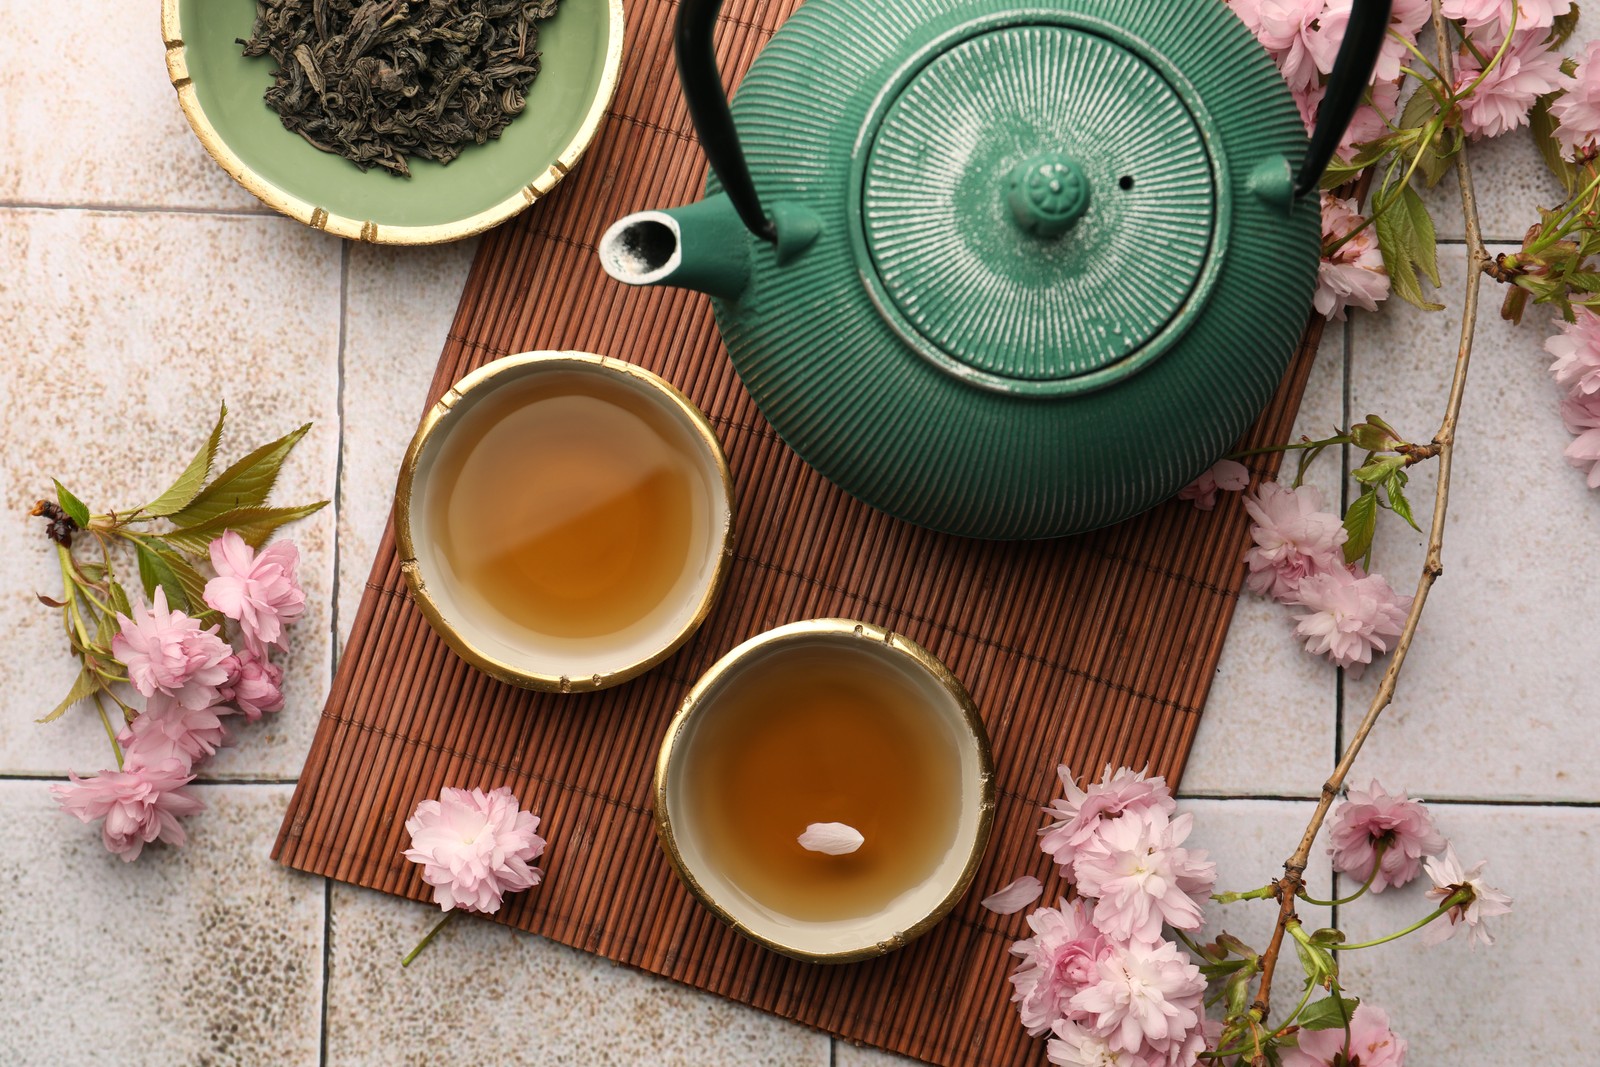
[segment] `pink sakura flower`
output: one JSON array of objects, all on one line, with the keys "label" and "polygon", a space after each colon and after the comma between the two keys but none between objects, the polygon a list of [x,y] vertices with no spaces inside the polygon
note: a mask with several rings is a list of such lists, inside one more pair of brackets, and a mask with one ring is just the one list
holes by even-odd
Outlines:
[{"label": "pink sakura flower", "polygon": [[1592,155],[1600,145],[1600,60],[1600,40],[1594,40],[1587,43],[1582,59],[1577,65],[1574,77],[1566,91],[1551,104],[1550,113],[1559,122],[1554,132],[1555,139],[1562,147],[1564,158],[1575,162]]},{"label": "pink sakura flower", "polygon": [[[1441,12],[1447,18],[1462,21],[1469,31],[1492,26],[1495,39],[1486,43],[1497,47],[1500,39],[1511,25],[1512,0],[1441,0]],[[1547,31],[1537,35],[1541,40],[1546,36],[1556,16],[1566,14],[1572,6],[1571,0],[1517,0],[1516,29],[1518,33],[1536,30]]]},{"label": "pink sakura flower", "polygon": [[1586,309],[1578,308],[1574,323],[1560,322],[1560,332],[1548,338],[1544,345],[1545,350],[1557,358],[1549,367],[1558,384],[1566,388],[1575,396],[1600,394],[1600,316]]},{"label": "pink sakura flower", "polygon": [[152,609],[135,608],[133,618],[118,614],[120,632],[112,638],[112,653],[127,667],[130,684],[145,697],[161,694],[174,698],[187,709],[207,708],[218,701],[218,688],[226,679],[226,670],[222,663],[232,650],[217,634],[218,626],[202,629],[199,621],[181,612],[169,610],[164,589],[156,588]]},{"label": "pink sakura flower", "polygon": [[1487,861],[1480,862],[1469,871],[1464,871],[1451,845],[1447,843],[1442,856],[1430,857],[1424,861],[1427,872],[1434,884],[1425,892],[1428,897],[1441,903],[1462,891],[1469,893],[1467,901],[1453,905],[1441,920],[1436,919],[1421,931],[1425,943],[1436,944],[1449,939],[1459,932],[1466,931],[1469,946],[1475,947],[1478,942],[1491,946],[1494,942],[1484,921],[1488,917],[1507,914],[1511,911],[1512,901],[1510,897],[1484,883],[1480,877]]},{"label": "pink sakura flower", "polygon": [[187,708],[170,697],[158,693],[148,699],[146,709],[124,728],[117,739],[124,749],[124,768],[153,767],[175,761],[187,770],[228,742],[228,737],[216,707],[196,709]]},{"label": "pink sakura flower", "polygon": [[105,847],[128,863],[138,858],[145,844],[161,840],[178,847],[184,845],[187,836],[177,819],[203,810],[204,804],[184,787],[192,778],[181,761],[170,760],[158,765],[138,766],[130,764],[122,771],[104,770],[94,777],[80,778],[69,772],[70,783],[51,785],[51,792],[63,809],[86,823],[103,818],[102,837]]},{"label": "pink sakura flower", "polygon": [[1354,306],[1373,312],[1389,294],[1389,279],[1385,270],[1374,227],[1368,226],[1355,233],[1363,220],[1353,199],[1338,198],[1324,191],[1322,198],[1323,237],[1325,248],[1348,235],[1355,234],[1321,259],[1314,305],[1319,314],[1331,319],[1345,320],[1347,307]]},{"label": "pink sakura flower", "polygon": [[1177,499],[1192,501],[1198,510],[1209,511],[1214,510],[1219,490],[1234,492],[1243,490],[1249,485],[1249,470],[1242,464],[1233,460],[1221,459],[1199,476],[1194,482],[1177,492]]},{"label": "pink sakura flower", "polygon": [[1579,469],[1588,469],[1587,485],[1590,489],[1600,488],[1600,394],[1571,396],[1563,400],[1560,411],[1566,428],[1576,436],[1564,453],[1569,463]]},{"label": "pink sakura flower", "polygon": [[1066,794],[1043,809],[1045,814],[1055,817],[1055,821],[1041,830],[1040,846],[1065,872],[1071,869],[1078,851],[1094,839],[1108,823],[1126,815],[1136,818],[1171,815],[1176,807],[1164,779],[1159,776],[1147,778],[1144,771],[1135,772],[1127,768],[1113,770],[1108,764],[1100,781],[1083,790],[1078,788],[1070,768],[1062,764],[1057,770]]},{"label": "pink sakura flower", "polygon": [[1021,1021],[1032,1037],[1041,1035],[1059,1021],[1074,1015],[1069,1003],[1076,993],[1099,981],[1097,964],[1110,950],[1109,938],[1092,923],[1084,900],[1061,901],[1058,908],[1041,907],[1026,917],[1034,937],[1014,943],[1009,951],[1021,960],[1010,978],[1014,988],[1012,999],[1017,1005]]},{"label": "pink sakura flower", "polygon": [[[1519,33],[1505,55],[1461,105],[1462,128],[1472,138],[1495,137],[1525,124],[1530,110],[1538,97],[1564,88],[1572,80],[1560,70],[1561,55],[1544,47],[1544,32]],[[1482,69],[1472,50],[1463,47],[1456,63],[1456,92],[1462,92],[1477,79]],[[1481,43],[1480,50],[1490,57],[1497,51],[1500,41],[1496,39]]]},{"label": "pink sakura flower", "polygon": [[1031,904],[1042,895],[1042,882],[1036,877],[1030,875],[1020,877],[994,893],[987,896],[980,901],[981,906],[997,914],[1007,915],[1016,913]]},{"label": "pink sakura flower", "polygon": [[[1375,779],[1366,790],[1350,789],[1345,800],[1334,810],[1329,826],[1334,868],[1365,883],[1372,874],[1370,891],[1376,893],[1408,883],[1421,872],[1422,857],[1439,853],[1446,841],[1437,831],[1431,815],[1421,802],[1408,798],[1404,792],[1389,794]],[[1380,845],[1384,854],[1374,875],[1373,860]]]},{"label": "pink sakura flower", "polygon": [[261,656],[247,648],[225,661],[229,676],[220,691],[220,700],[231,704],[250,721],[256,721],[265,712],[281,711],[284,701],[282,690],[283,668],[269,662],[264,651]]},{"label": "pink sakura flower", "polygon": [[305,604],[305,595],[295,579],[300,554],[293,542],[276,541],[258,553],[231,529],[210,544],[210,557],[217,576],[208,582],[204,591],[205,602],[216,611],[239,622],[246,646],[263,655],[267,646],[281,642],[283,626],[302,615]]},{"label": "pink sakura flower", "polygon": [[540,819],[520,809],[518,801],[507,786],[487,792],[445,787],[438,800],[422,800],[405,824],[413,845],[403,853],[406,858],[423,866],[422,879],[434,888],[434,899],[445,912],[454,908],[490,914],[498,911],[505,892],[523,890],[539,883],[543,873],[531,863],[543,853],[547,842],[535,832]]},{"label": "pink sakura flower", "polygon": [[1093,912],[1095,925],[1116,941],[1156,941],[1164,923],[1180,930],[1198,929],[1203,923],[1202,907],[1216,881],[1216,864],[1206,861],[1206,851],[1181,848],[1192,829],[1192,814],[1185,813],[1169,820],[1165,814],[1151,813],[1139,818],[1121,818],[1104,823],[1098,835],[1079,850],[1072,870],[1080,894],[1097,899]]},{"label": "pink sakura flower", "polygon": [[1407,1043],[1390,1030],[1388,1017],[1382,1009],[1362,1002],[1349,1017],[1348,1053],[1346,1049],[1347,1033],[1342,1027],[1319,1030],[1299,1030],[1298,1048],[1284,1049],[1282,1061],[1283,1067],[1404,1067]]},{"label": "pink sakura flower", "polygon": [[1363,575],[1341,568],[1310,576],[1301,581],[1296,593],[1296,603],[1305,610],[1297,616],[1296,634],[1306,638],[1305,650],[1316,655],[1324,655],[1358,679],[1375,651],[1388,651],[1387,638],[1398,637],[1413,597],[1397,594],[1381,575]]},{"label": "pink sakura flower", "polygon": [[1286,603],[1292,602],[1302,581],[1308,576],[1344,569],[1343,545],[1348,535],[1338,516],[1322,511],[1321,491],[1311,485],[1293,489],[1276,482],[1264,482],[1243,500],[1252,522],[1251,533],[1254,544],[1243,557],[1248,569],[1247,586],[1254,592]]},{"label": "pink sakura flower", "polygon": [[1097,983],[1072,996],[1071,1007],[1092,1017],[1084,1024],[1104,1038],[1111,1049],[1124,1052],[1163,1055],[1176,1046],[1183,1049],[1192,1034],[1198,1036],[1203,1009],[1202,1000],[1206,984],[1197,967],[1170,942],[1149,943],[1137,942],[1116,946],[1096,963]]},{"label": "pink sakura flower", "polygon": [[1064,1018],[1056,1021],[1051,1028],[1052,1036],[1047,1043],[1047,1060],[1058,1067],[1155,1067],[1147,1056],[1112,1048],[1106,1038],[1073,1021]]},{"label": "pink sakura flower", "polygon": [[1256,0],[1255,9],[1245,21],[1256,20],[1254,30],[1259,40],[1273,55],[1285,80],[1292,90],[1303,90],[1317,83],[1321,76],[1331,71],[1349,13],[1332,10],[1326,0]]}]

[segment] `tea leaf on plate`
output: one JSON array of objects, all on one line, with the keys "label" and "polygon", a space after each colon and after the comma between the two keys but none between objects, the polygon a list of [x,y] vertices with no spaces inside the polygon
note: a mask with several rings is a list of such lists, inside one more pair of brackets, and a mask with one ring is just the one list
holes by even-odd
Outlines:
[{"label": "tea leaf on plate", "polygon": [[65,488],[59,480],[53,479],[59,504],[65,514],[75,522],[79,528],[87,528],[90,521],[90,512],[86,505],[73,494]]},{"label": "tea leaf on plate", "polygon": [[313,504],[296,507],[247,507],[228,510],[206,521],[164,534],[162,539],[179,550],[199,555],[207,552],[210,542],[227,530],[232,530],[253,547],[259,548],[282,526],[315,513],[326,505],[328,501],[320,501]]},{"label": "tea leaf on plate", "polygon": [[46,715],[35,721],[39,723],[46,723],[56,720],[75,704],[93,695],[97,688],[95,681],[86,669],[82,669],[66,696]]},{"label": "tea leaf on plate", "polygon": [[188,505],[171,515],[172,522],[179,527],[191,527],[205,523],[227,512],[242,508],[252,508],[264,504],[277,479],[283,463],[294,447],[311,427],[309,422],[283,437],[257,449],[230,466],[209,485],[199,492]]},{"label": "tea leaf on plate", "polygon": [[143,509],[146,514],[159,517],[172,515],[189,505],[200,492],[210,471],[222,436],[227,410],[224,402],[208,438],[186,468],[174,483],[154,501]]}]

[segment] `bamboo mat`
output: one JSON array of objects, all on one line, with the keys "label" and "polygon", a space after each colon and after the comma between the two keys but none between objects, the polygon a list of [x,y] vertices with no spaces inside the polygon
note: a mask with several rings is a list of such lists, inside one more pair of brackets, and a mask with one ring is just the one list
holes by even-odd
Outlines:
[{"label": "bamboo mat", "polygon": [[[1096,773],[1106,763],[1150,766],[1174,781],[1182,770],[1235,604],[1247,531],[1237,494],[1227,494],[1212,514],[1175,502],[1115,528],[1061,542],[991,543],[942,536],[901,524],[856,502],[804,466],[761,419],[724,357],[705,298],[678,291],[625,288],[602,275],[593,245],[607,223],[633,210],[687,202],[699,195],[705,168],[677,89],[670,51],[671,0],[628,0],[625,71],[607,123],[582,164],[546,201],[485,238],[466,287],[427,402],[473,368],[507,353],[546,348],[591,350],[638,363],[676,383],[707,412],[722,438],[738,486],[737,556],[718,606],[684,650],[639,680],[600,694],[559,696],[515,690],[466,667],[432,632],[407,596],[391,528],[384,536],[312,747],[273,853],[288,866],[424,901],[428,896],[414,866],[403,860],[404,820],[417,802],[448,786],[509,786],[539,815],[550,842],[543,885],[509,899],[498,920],[858,1041],[953,1067],[1042,1063],[1042,1046],[1024,1034],[1008,1001],[1009,943],[1024,931],[1022,916],[993,916],[977,900],[1019,874],[1047,868],[1035,845],[1040,807],[1057,794],[1056,764]],[[1000,792],[994,835],[973,891],[937,929],[904,950],[870,963],[830,967],[798,963],[757,948],[720,926],[679,884],[653,838],[648,789],[657,745],[675,706],[701,671],[746,636],[786,622],[816,616],[858,617],[904,633],[938,655],[970,688],[992,734]],[[727,0],[717,38],[724,71],[740,74],[796,0]],[[1318,320],[1248,444],[1286,439],[1321,329]]]}]

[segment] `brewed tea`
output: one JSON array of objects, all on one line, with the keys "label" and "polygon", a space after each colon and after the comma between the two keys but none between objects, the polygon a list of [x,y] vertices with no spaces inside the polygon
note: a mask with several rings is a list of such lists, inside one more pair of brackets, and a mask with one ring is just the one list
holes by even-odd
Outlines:
[{"label": "brewed tea", "polygon": [[[709,703],[685,753],[683,767],[685,815],[704,860],[761,906],[804,922],[825,922],[873,915],[930,877],[955,843],[960,818],[961,759],[954,732],[944,716],[929,713],[929,688],[874,652],[829,644],[780,646],[739,669]],[[798,839],[811,823],[844,823],[865,838],[859,849],[839,856],[805,849]]]},{"label": "brewed tea", "polygon": [[650,395],[612,377],[578,371],[552,371],[503,385],[476,402],[445,440],[432,473],[427,510],[431,533],[456,587],[516,627],[542,637],[582,642],[611,637],[660,623],[681,611],[681,587],[704,557],[710,487],[694,451],[697,441]]}]

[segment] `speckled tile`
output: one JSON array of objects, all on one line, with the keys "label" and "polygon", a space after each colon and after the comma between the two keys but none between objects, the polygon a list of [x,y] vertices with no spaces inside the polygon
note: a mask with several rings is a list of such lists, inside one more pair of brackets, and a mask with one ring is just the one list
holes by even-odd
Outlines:
[{"label": "speckled tile", "polygon": [[[95,511],[134,506],[159,495],[204,439],[220,401],[228,401],[231,431],[218,458],[223,464],[308,420],[315,424],[286,465],[274,501],[295,504],[333,495],[337,440],[339,243],[286,220],[198,215],[117,214],[0,209],[0,260],[9,266],[0,284],[0,320],[8,323],[8,380],[14,402],[0,433],[0,535],[12,549],[0,556],[0,618],[9,638],[0,669],[0,772],[61,774],[69,766],[86,772],[107,764],[111,755],[91,705],[80,706],[52,725],[34,724],[69,687],[75,671],[55,614],[34,601],[34,591],[59,594],[60,579],[52,547],[26,512],[57,476]],[[301,548],[308,612],[290,631],[285,712],[239,728],[240,743],[206,764],[206,775],[276,777],[298,774],[327,687],[334,524],[331,508],[291,528]]]},{"label": "speckled tile", "polygon": [[[1600,495],[1587,489],[1582,473],[1568,466],[1561,453],[1570,439],[1558,417],[1559,392],[1546,371],[1551,358],[1540,346],[1551,328],[1546,313],[1531,311],[1520,328],[1498,319],[1499,286],[1485,279],[1475,349],[1460,426],[1443,555],[1444,573],[1433,590],[1394,703],[1379,723],[1354,779],[1371,776],[1421,795],[1475,799],[1600,799],[1600,756],[1592,742],[1592,710],[1600,704],[1600,681],[1591,667],[1600,657],[1600,584],[1590,579],[1583,555],[1600,528]],[[1459,325],[1457,309],[1428,314],[1401,304],[1355,323],[1352,374],[1353,410],[1377,412],[1417,441],[1432,438],[1444,409]],[[1386,515],[1379,529],[1373,566],[1404,592],[1413,589],[1424,556],[1424,537]],[[1376,668],[1346,687],[1345,724],[1348,735],[1364,711],[1382,675]],[[1414,470],[1412,504],[1424,529],[1432,506],[1435,463]],[[1443,258],[1447,298],[1459,310],[1466,255],[1456,247]]]},{"label": "speckled tile", "polygon": [[440,916],[436,908],[337,884],[334,889],[327,1027],[329,1064],[377,1065],[505,1062],[514,1048],[517,1063],[708,1067],[721,1064],[767,1067],[825,1067],[830,1056],[827,1036],[740,1005],[467,915],[454,920],[409,968],[402,970],[398,962]]},{"label": "speckled tile", "polygon": [[[1183,792],[1211,795],[1243,794],[1314,795],[1329,767],[1334,746],[1336,676],[1332,670],[1302,654],[1292,636],[1293,621],[1285,606],[1243,591],[1216,672],[1182,782]],[[1325,438],[1344,420],[1344,326],[1334,322],[1328,326],[1292,435]],[[1329,503],[1337,501],[1340,456],[1328,451],[1308,473],[1307,483],[1320,487]]]},{"label": "speckled tile", "polygon": [[6,906],[0,910],[0,984],[21,1015],[0,1029],[0,1063],[20,1065],[115,1062],[129,1067],[189,1064],[212,1067],[315,1063],[318,1056],[324,914],[323,881],[280,868],[266,858],[290,791],[284,786],[223,785],[195,787],[208,809],[189,819],[190,841],[182,850],[158,845],[130,865],[103,850],[97,831],[60,811],[43,782],[2,781],[0,797],[13,845],[0,854],[0,885],[5,885]]},{"label": "speckled tile", "polygon": [[[1409,1042],[1408,1062],[1416,1065],[1522,1063],[1551,1067],[1587,1067],[1595,1063],[1595,991],[1600,985],[1600,920],[1593,905],[1593,887],[1600,878],[1600,810],[1573,808],[1435,805],[1437,826],[1454,844],[1465,867],[1487,859],[1484,880],[1513,897],[1513,913],[1490,921],[1496,945],[1471,950],[1461,938],[1430,948],[1415,937],[1341,955],[1344,985],[1388,1011],[1393,1029]],[[1341,919],[1353,942],[1399,931],[1432,910],[1421,893],[1428,879],[1341,909]]]},{"label": "speckled tile", "polygon": [[234,182],[207,154],[187,124],[166,71],[159,12],[156,2],[107,4],[91,0],[56,0],[46,7],[33,0],[0,0],[0,151],[0,202],[187,207],[266,213],[270,210]]},{"label": "speckled tile", "polygon": [[476,239],[439,246],[399,248],[352,244],[349,263],[344,368],[344,427],[339,526],[340,552],[338,584],[340,647],[346,639],[391,508],[398,467],[416,426],[477,245]]}]

